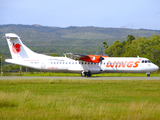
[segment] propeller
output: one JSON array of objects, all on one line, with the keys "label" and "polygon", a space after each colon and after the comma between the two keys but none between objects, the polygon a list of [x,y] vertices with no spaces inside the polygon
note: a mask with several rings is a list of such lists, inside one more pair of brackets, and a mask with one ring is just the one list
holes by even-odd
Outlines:
[{"label": "propeller", "polygon": [[101,61],[104,60],[104,59],[101,55],[99,62],[103,62]]}]

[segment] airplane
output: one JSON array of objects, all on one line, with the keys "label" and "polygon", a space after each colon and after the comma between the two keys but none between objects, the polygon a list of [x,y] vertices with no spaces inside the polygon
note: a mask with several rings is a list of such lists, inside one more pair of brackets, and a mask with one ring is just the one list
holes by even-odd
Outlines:
[{"label": "airplane", "polygon": [[17,34],[13,33],[6,33],[5,35],[9,48],[12,58],[13,59],[6,59],[5,62],[18,65],[45,71],[60,72],[70,72],[77,73],[81,74],[82,77],[91,77],[93,73],[94,74],[105,73],[146,73],[148,77],[150,77],[150,73],[159,69],[159,67],[151,62],[149,59],[140,57],[111,57],[100,55],[87,55],[79,54],[67,53],[66,52],[65,57],[54,57],[36,53],[31,50],[23,44],[20,38]]}]

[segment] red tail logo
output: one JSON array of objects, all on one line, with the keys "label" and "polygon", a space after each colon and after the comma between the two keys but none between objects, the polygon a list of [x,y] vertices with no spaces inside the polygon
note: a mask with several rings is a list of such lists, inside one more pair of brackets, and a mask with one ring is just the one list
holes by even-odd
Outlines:
[{"label": "red tail logo", "polygon": [[16,54],[19,54],[17,53],[21,51],[21,48],[20,50],[21,45],[19,43],[15,44],[13,43],[12,47],[12,51]]}]

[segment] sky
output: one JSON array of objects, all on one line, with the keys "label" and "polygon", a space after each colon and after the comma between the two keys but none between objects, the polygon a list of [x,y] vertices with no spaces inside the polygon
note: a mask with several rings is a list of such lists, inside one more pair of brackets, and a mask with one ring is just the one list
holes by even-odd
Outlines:
[{"label": "sky", "polygon": [[142,29],[140,28],[147,29],[160,30],[160,0],[0,0],[0,25],[9,24],[18,24],[31,25],[36,24],[44,26],[60,27],[79,26],[77,27],[88,26],[100,27],[111,28],[123,28]]}]

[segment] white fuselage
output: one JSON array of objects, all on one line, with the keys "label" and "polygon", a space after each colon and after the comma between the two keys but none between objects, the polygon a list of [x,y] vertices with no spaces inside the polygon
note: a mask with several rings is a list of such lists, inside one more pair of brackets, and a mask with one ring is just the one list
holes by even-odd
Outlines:
[{"label": "white fuselage", "polygon": [[87,62],[75,60],[65,57],[59,57],[43,56],[45,57],[37,58],[39,57],[35,58],[17,59],[7,59],[6,62],[7,62],[36,69],[48,71],[61,72],[67,72],[82,73],[82,71],[86,72],[90,71],[92,74],[96,74],[104,72],[114,72],[121,73],[119,72],[132,73],[146,73],[155,71],[159,69],[160,68],[156,65],[150,62],[148,59],[144,58],[140,58],[132,57],[133,58],[125,57],[106,57],[102,62],[98,63]]}]

